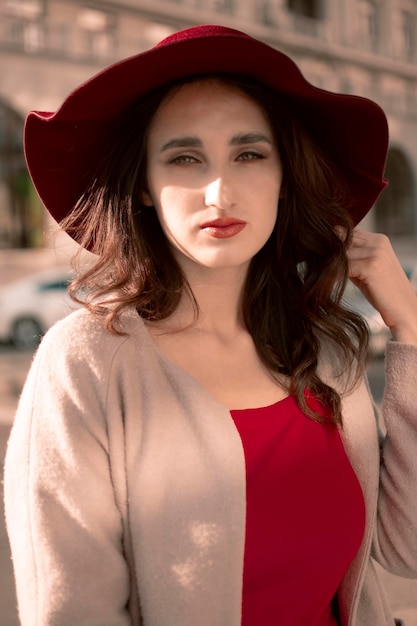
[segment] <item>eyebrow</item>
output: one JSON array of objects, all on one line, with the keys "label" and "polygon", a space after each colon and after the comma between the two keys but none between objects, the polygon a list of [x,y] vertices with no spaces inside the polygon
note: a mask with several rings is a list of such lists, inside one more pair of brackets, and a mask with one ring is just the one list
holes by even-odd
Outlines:
[{"label": "eyebrow", "polygon": [[230,145],[236,145],[249,144],[261,142],[265,142],[272,145],[272,139],[263,133],[259,132],[249,132],[247,133],[239,133],[233,136],[230,142]]},{"label": "eyebrow", "polygon": [[[247,133],[238,133],[232,137],[229,143],[231,145],[236,145],[251,144],[261,142],[265,142],[272,145],[272,140],[266,134],[259,132],[249,132]],[[161,148],[161,152],[176,148],[189,148],[202,147],[203,143],[197,136],[183,136],[174,138],[166,142]]]},{"label": "eyebrow", "polygon": [[198,147],[202,147],[202,143],[200,139],[196,137],[192,136],[184,136],[180,137],[174,138],[165,143],[161,148],[161,152],[174,148],[183,148]]}]

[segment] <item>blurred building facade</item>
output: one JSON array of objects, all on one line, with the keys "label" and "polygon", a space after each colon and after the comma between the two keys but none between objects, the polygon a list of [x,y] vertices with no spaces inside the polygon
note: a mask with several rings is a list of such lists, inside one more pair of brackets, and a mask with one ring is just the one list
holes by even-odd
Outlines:
[{"label": "blurred building facade", "polygon": [[376,100],[387,113],[390,129],[390,147],[386,173],[391,183],[368,217],[365,226],[388,234],[402,257],[417,256],[417,0],[120,0],[0,0],[0,247],[22,247],[42,244],[44,213],[28,180],[22,151],[21,138],[24,118],[29,109],[55,110],[66,95],[78,84],[109,63],[148,48],[178,29],[202,23],[218,23],[243,30],[284,51],[296,60],[307,78],[315,85],[331,90],[362,95]]}]

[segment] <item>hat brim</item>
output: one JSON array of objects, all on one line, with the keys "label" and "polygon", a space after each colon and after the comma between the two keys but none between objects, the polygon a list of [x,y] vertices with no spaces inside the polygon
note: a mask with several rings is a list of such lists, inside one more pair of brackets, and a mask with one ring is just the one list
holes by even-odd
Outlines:
[{"label": "hat brim", "polygon": [[383,178],[388,145],[388,126],[385,114],[376,103],[363,97],[334,93],[315,87],[306,80],[294,62],[283,53],[257,40],[228,28],[221,32],[206,27],[205,32],[197,37],[171,38],[169,42],[114,64],[98,74],[71,93],[56,113],[32,111],[27,117],[25,127],[25,153],[29,172],[41,199],[55,220],[59,221],[69,214],[84,191],[94,165],[98,159],[111,122],[134,102],[150,91],[168,82],[198,74],[226,73],[243,74],[284,95],[291,104],[313,138],[344,175],[350,196],[349,209],[355,224],[361,220],[373,205],[388,181]]}]

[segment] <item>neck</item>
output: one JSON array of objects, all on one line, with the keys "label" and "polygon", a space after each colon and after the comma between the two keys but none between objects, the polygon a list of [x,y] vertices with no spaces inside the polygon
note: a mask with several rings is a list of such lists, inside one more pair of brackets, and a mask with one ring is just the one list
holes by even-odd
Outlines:
[{"label": "neck", "polygon": [[234,333],[241,331],[243,327],[243,323],[241,311],[241,302],[242,292],[246,276],[247,268],[222,268],[217,270],[198,268],[192,272],[187,272],[186,276],[198,306],[198,317],[195,322],[195,308],[190,296],[185,292],[176,311],[167,322],[167,326],[173,330],[178,330],[186,328],[191,328],[207,333],[229,337]]}]

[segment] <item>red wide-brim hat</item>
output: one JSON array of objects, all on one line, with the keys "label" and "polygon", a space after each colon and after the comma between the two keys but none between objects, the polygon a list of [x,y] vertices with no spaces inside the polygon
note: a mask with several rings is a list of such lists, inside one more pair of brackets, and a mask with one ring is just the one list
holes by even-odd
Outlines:
[{"label": "red wide-brim hat", "polygon": [[111,65],[74,90],[55,113],[32,111],[27,117],[24,134],[26,160],[31,177],[42,201],[54,219],[58,222],[70,213],[86,188],[96,164],[106,148],[106,139],[114,121],[137,100],[152,90],[168,82],[194,75],[221,73],[231,73],[245,75],[284,95],[316,142],[342,173],[348,186],[348,205],[355,224],[359,222],[373,205],[387,183],[383,176],[388,146],[388,127],[386,117],[379,105],[363,97],[333,93],[313,86],[305,79],[294,62],[283,53],[237,30],[215,25],[203,25],[177,32],[149,50]]}]

